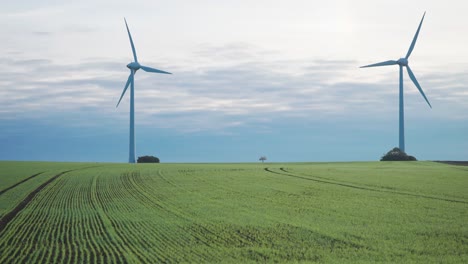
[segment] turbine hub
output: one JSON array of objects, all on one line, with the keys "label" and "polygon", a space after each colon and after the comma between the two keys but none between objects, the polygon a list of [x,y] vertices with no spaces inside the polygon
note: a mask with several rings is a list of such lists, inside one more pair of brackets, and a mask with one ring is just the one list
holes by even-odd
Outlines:
[{"label": "turbine hub", "polygon": [[400,58],[397,62],[399,65],[404,66],[408,66],[408,60],[405,58]]},{"label": "turbine hub", "polygon": [[140,64],[137,62],[132,62],[128,64],[127,67],[128,68],[136,71],[141,68]]}]

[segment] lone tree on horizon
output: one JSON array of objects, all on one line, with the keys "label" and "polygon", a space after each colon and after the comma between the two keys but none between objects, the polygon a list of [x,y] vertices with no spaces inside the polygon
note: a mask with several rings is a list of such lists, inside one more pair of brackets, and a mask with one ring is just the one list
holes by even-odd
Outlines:
[{"label": "lone tree on horizon", "polygon": [[266,160],[267,160],[266,156],[261,156],[259,159],[262,163]]}]

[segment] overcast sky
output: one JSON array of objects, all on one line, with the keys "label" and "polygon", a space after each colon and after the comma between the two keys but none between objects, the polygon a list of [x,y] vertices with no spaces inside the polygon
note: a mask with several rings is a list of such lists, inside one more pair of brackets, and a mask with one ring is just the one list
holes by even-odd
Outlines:
[{"label": "overcast sky", "polygon": [[0,160],[98,161],[125,162],[128,158],[129,97],[125,96],[119,108],[115,107],[129,74],[126,65],[133,59],[123,17],[127,19],[141,64],[174,73],[169,76],[138,71],[135,82],[137,155],[156,155],[164,162],[255,162],[263,154],[271,161],[352,161],[377,160],[385,152],[398,145],[398,66],[360,69],[362,65],[404,57],[423,14],[427,12],[416,46],[410,58],[410,65],[433,107],[429,108],[405,72],[405,104],[406,152],[423,160],[468,160],[468,20],[466,16],[468,2],[460,0],[434,1],[374,1],[368,0],[346,1],[274,1],[175,0],[169,1],[54,1],[19,0],[2,3],[0,14]]}]

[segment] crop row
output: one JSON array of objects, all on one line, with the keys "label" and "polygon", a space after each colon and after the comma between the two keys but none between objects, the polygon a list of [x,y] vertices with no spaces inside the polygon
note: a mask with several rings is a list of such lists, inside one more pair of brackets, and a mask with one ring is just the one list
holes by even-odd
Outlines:
[{"label": "crop row", "polygon": [[[121,165],[78,170],[62,174],[38,192],[34,197],[8,224],[0,233],[0,263],[92,263],[103,262],[107,263],[254,262],[367,262],[436,262],[442,258],[461,261],[465,256],[467,232],[465,223],[467,218],[466,203],[438,200],[416,195],[422,193],[439,198],[436,188],[413,192],[413,196],[396,193],[415,189],[411,186],[401,191],[368,184],[377,181],[373,178],[358,180],[356,174],[350,181],[340,175],[325,175],[329,167],[294,165],[286,167],[273,165],[266,170],[264,166],[242,165],[172,165],[139,166]],[[467,183],[461,182],[459,190]]]},{"label": "crop row", "polygon": [[0,260],[1,263],[20,262],[40,263],[55,262],[71,263],[84,262],[108,261],[117,262],[122,258],[114,248],[108,246],[112,240],[103,224],[99,214],[92,208],[93,204],[90,195],[91,177],[69,177],[69,175],[63,175],[48,186],[11,222],[6,230],[1,235],[0,249],[3,253]]},{"label": "crop row", "polygon": [[22,262],[37,263],[56,263],[99,262],[114,263],[141,262],[145,263],[175,261],[189,254],[192,259],[202,260],[213,256],[207,251],[193,252],[192,246],[199,245],[208,249],[214,241],[206,238],[210,231],[195,223],[181,210],[163,202],[167,193],[159,192],[152,176],[148,178],[150,182],[144,180],[137,171],[116,174],[74,172],[62,175],[41,191],[15,218],[0,235],[0,263]]}]

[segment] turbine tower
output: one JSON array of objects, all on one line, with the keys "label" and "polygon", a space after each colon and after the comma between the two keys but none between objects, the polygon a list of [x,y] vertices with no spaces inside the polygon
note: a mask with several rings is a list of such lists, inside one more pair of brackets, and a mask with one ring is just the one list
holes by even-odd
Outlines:
[{"label": "turbine tower", "polygon": [[425,16],[425,11],[413,39],[413,40],[405,57],[401,58],[396,61],[392,60],[382,62],[368,65],[360,67],[361,68],[373,67],[395,65],[399,65],[399,147],[401,151],[405,152],[404,124],[404,109],[403,86],[403,67],[406,67],[409,76],[431,109],[432,107],[423,91],[411,69],[408,63],[408,60],[414,48]]},{"label": "turbine tower", "polygon": [[124,18],[133,54],[134,61],[128,64],[127,66],[130,70],[130,74],[126,84],[119,100],[116,107],[118,107],[127,89],[130,85],[130,121],[129,156],[129,163],[135,163],[135,139],[134,118],[134,77],[136,73],[140,68],[147,72],[150,72],[166,74],[171,74],[171,73],[163,71],[149,67],[141,65],[138,61],[137,57],[136,52],[132,38],[126,19]]}]

